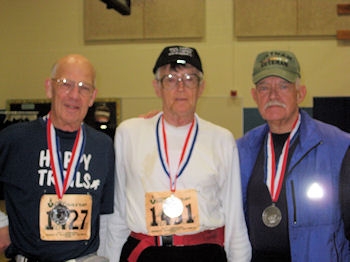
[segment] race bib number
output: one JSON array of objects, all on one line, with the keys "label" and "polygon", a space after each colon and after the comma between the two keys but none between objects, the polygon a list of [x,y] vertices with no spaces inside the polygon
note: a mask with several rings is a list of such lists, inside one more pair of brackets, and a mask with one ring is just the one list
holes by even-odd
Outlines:
[{"label": "race bib number", "polygon": [[[145,203],[146,219],[148,234],[153,236],[168,235],[190,232],[199,231],[199,220],[198,207],[197,192],[193,189],[188,190],[180,190],[173,193],[169,191],[163,192],[149,192],[145,194]],[[168,217],[164,212],[163,207],[163,203],[173,194],[176,198],[180,199],[183,205],[183,210],[181,214],[177,217],[173,218]]]},{"label": "race bib number", "polygon": [[91,195],[72,194],[63,196],[61,200],[58,199],[57,195],[51,194],[47,194],[42,196],[40,203],[40,216],[39,221],[40,233],[40,237],[42,240],[53,241],[65,241],[86,240],[90,239],[91,231],[91,222],[92,200]]}]

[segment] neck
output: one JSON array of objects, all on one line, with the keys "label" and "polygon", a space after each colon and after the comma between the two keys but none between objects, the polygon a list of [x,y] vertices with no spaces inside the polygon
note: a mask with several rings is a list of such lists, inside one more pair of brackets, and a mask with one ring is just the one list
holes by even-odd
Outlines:
[{"label": "neck", "polygon": [[289,119],[285,120],[271,121],[267,121],[271,133],[280,134],[288,133],[292,131],[293,126],[298,117],[299,113],[300,112],[296,111],[298,112]]},{"label": "neck", "polygon": [[192,122],[194,118],[194,114],[193,114],[186,116],[176,116],[167,114],[164,112],[163,114],[165,121],[171,125],[176,126],[183,126],[188,124]]},{"label": "neck", "polygon": [[69,132],[73,132],[78,131],[81,125],[81,123],[75,124],[69,124],[61,123],[59,120],[58,122],[52,114],[51,117],[51,121],[54,127],[63,131]]}]

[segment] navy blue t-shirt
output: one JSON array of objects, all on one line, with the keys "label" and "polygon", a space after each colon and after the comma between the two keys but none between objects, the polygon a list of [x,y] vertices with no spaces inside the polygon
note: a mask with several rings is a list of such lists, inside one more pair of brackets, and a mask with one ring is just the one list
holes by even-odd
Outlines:
[{"label": "navy blue t-shirt", "polygon": [[[114,185],[114,171],[115,159],[113,143],[110,137],[86,125],[82,125],[86,132],[86,141],[80,164],[74,179],[64,194],[89,194],[92,198],[91,223],[91,237],[87,240],[51,241],[41,240],[39,226],[40,200],[44,194],[55,194],[55,184],[51,168],[46,132],[46,122],[41,118],[34,121],[16,124],[12,125],[0,132],[0,180],[3,184],[7,211],[9,218],[9,227],[11,243],[5,254],[10,257],[21,254],[27,257],[45,261],[61,261],[75,258],[96,252],[99,244],[99,215],[113,213]],[[66,171],[77,132],[67,132],[56,129],[56,134],[59,139],[63,167]]]}]

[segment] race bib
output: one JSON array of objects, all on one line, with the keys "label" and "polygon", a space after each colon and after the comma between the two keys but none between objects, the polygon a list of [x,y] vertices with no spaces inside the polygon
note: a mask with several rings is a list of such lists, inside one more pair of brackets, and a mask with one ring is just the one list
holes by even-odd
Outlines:
[{"label": "race bib", "polygon": [[[199,229],[199,217],[198,208],[197,191],[193,189],[186,190],[179,190],[173,193],[169,191],[161,192],[149,192],[145,194],[145,201],[146,221],[148,234],[154,236],[177,234],[198,231]],[[179,209],[179,200],[182,204],[182,208],[177,217],[170,217],[165,214],[176,214]],[[175,212],[171,212],[171,209],[177,209]],[[178,201],[173,201],[174,198]]]},{"label": "race bib", "polygon": [[39,218],[40,236],[41,240],[54,241],[65,241],[86,240],[90,239],[91,231],[91,222],[92,200],[91,195],[72,194],[64,195],[60,201],[56,194],[47,194],[42,196],[40,203],[40,214]]}]

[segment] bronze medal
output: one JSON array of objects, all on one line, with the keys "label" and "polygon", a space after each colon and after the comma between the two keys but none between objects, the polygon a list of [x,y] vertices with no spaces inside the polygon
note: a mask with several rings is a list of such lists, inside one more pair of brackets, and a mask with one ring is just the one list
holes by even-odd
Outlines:
[{"label": "bronze medal", "polygon": [[280,209],[273,204],[272,205],[264,209],[262,216],[263,223],[268,227],[275,227],[279,225],[282,219],[282,215]]}]

